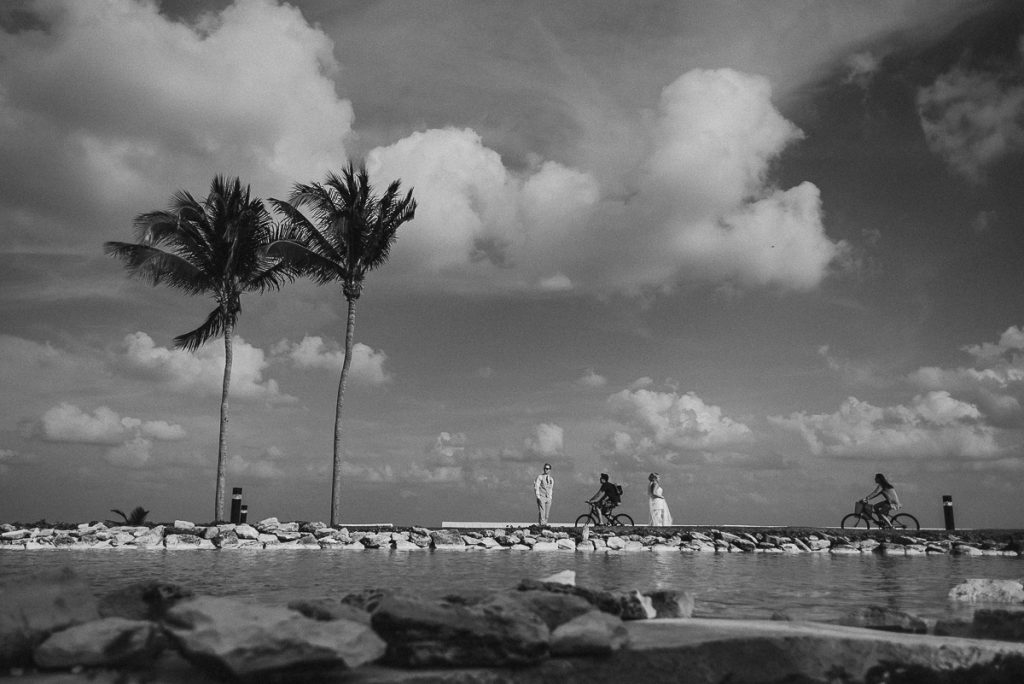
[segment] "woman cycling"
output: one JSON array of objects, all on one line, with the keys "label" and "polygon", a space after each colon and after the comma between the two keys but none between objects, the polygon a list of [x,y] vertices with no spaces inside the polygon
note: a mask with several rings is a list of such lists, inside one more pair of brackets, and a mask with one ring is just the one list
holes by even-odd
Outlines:
[{"label": "woman cycling", "polygon": [[873,509],[876,515],[888,526],[892,525],[889,515],[892,511],[897,510],[901,507],[898,496],[894,487],[886,478],[883,473],[876,473],[874,479],[876,486],[874,490],[862,500],[866,503],[871,499],[881,495],[885,500],[873,505]]}]

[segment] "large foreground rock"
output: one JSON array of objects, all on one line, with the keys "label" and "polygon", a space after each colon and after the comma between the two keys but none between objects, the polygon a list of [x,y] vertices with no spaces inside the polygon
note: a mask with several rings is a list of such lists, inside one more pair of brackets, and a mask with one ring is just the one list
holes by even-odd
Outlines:
[{"label": "large foreground rock", "polygon": [[130,664],[138,666],[151,662],[164,647],[164,639],[156,624],[147,620],[133,620],[116,617],[109,617],[74,626],[55,633],[35,649],[34,658],[36,664],[43,669],[69,668],[80,666],[102,666],[107,667]]},{"label": "large foreground rock", "polygon": [[291,609],[247,604],[233,599],[214,597],[203,597],[181,602],[167,612],[168,631],[186,658],[202,667],[221,672],[228,672],[237,678],[258,680],[299,666],[306,668],[357,667],[380,658],[385,653],[385,644],[368,626],[344,619],[325,621],[311,619]]},{"label": "large foreground rock", "polygon": [[535,663],[548,656],[550,632],[543,620],[519,602],[506,595],[495,595],[472,605],[449,601],[429,601],[406,596],[393,595],[383,597],[372,614],[372,628],[388,643],[387,658],[389,663],[405,666],[503,666]]},{"label": "large foreground rock", "polygon": [[53,632],[98,618],[97,604],[85,580],[68,568],[57,572],[40,574],[0,583],[0,668],[29,665],[32,661],[32,649],[40,643]]},{"label": "large foreground rock", "polygon": [[1024,584],[1017,580],[970,579],[952,588],[948,595],[951,600],[977,602],[1024,603]]}]

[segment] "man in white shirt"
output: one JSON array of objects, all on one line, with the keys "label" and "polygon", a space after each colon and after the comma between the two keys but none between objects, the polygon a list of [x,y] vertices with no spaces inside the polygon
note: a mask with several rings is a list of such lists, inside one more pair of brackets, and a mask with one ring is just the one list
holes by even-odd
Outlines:
[{"label": "man in white shirt", "polygon": [[552,468],[549,463],[545,463],[543,467],[543,472],[535,479],[535,492],[538,508],[538,519],[540,525],[547,525],[552,498],[553,488],[553,480],[550,473]]}]

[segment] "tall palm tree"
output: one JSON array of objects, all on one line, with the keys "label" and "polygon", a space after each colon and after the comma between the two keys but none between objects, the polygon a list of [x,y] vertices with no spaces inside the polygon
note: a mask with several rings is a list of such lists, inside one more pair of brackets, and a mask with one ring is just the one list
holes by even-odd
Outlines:
[{"label": "tall palm tree", "polygon": [[[411,190],[402,198],[399,180],[393,181],[382,195],[376,196],[364,165],[356,170],[351,162],[341,175],[329,174],[323,183],[296,184],[288,201],[269,199],[274,207],[284,215],[287,237],[273,244],[270,250],[319,284],[340,281],[348,306],[344,357],[337,395],[334,436],[330,525],[335,526],[340,520],[342,410],[344,394],[352,357],[356,302],[361,294],[366,274],[387,261],[399,227],[414,217],[416,206]],[[307,219],[300,210],[304,207],[310,208],[312,220]]]},{"label": "tall palm tree", "polygon": [[228,400],[232,361],[232,335],[241,310],[240,297],[242,292],[275,290],[296,275],[286,263],[266,254],[265,247],[279,237],[278,229],[261,199],[251,197],[249,186],[243,188],[238,178],[228,179],[218,175],[213,179],[206,199],[198,200],[183,189],[174,194],[168,209],[141,214],[133,221],[138,243],[108,242],[103,246],[106,253],[123,261],[130,275],[145,279],[155,286],[162,283],[191,295],[206,294],[215,298],[216,305],[202,325],[173,339],[175,347],[194,352],[209,340],[224,335],[225,361],[222,387],[215,501],[215,521],[224,520],[228,409]]}]

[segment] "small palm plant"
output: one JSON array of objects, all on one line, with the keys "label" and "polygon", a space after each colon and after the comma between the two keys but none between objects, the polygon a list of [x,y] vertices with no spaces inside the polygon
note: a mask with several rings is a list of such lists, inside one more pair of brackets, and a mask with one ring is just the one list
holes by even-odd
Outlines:
[{"label": "small palm plant", "polygon": [[232,360],[232,335],[241,310],[240,295],[244,292],[262,292],[277,288],[296,277],[285,262],[267,255],[265,248],[278,237],[278,229],[261,199],[251,197],[249,186],[243,187],[238,178],[228,179],[216,175],[206,199],[198,200],[186,191],[179,191],[173,196],[169,210],[142,213],[135,220],[138,243],[108,242],[104,245],[106,253],[122,260],[129,273],[157,285],[162,283],[191,295],[206,294],[215,298],[216,306],[199,327],[173,339],[177,348],[194,352],[209,340],[224,335],[225,362],[222,386],[215,500],[215,521],[224,520],[225,495],[226,437],[228,417],[228,399]]},{"label": "small palm plant", "polygon": [[[404,197],[400,193],[400,180],[393,181],[382,195],[376,195],[364,165],[358,170],[350,163],[340,176],[330,173],[324,183],[296,184],[288,201],[272,199],[268,200],[284,217],[283,226],[287,234],[269,249],[320,285],[340,281],[348,306],[344,356],[336,403],[330,525],[336,525],[340,518],[342,410],[344,393],[352,358],[356,303],[361,294],[367,272],[380,267],[387,261],[399,227],[414,217],[416,205],[411,188]],[[303,206],[311,209],[313,220],[307,219],[300,210]]]},{"label": "small palm plant", "polygon": [[120,516],[124,520],[124,524],[134,526],[138,526],[144,524],[148,515],[151,512],[138,505],[129,515],[117,509],[111,509],[112,512]]}]

